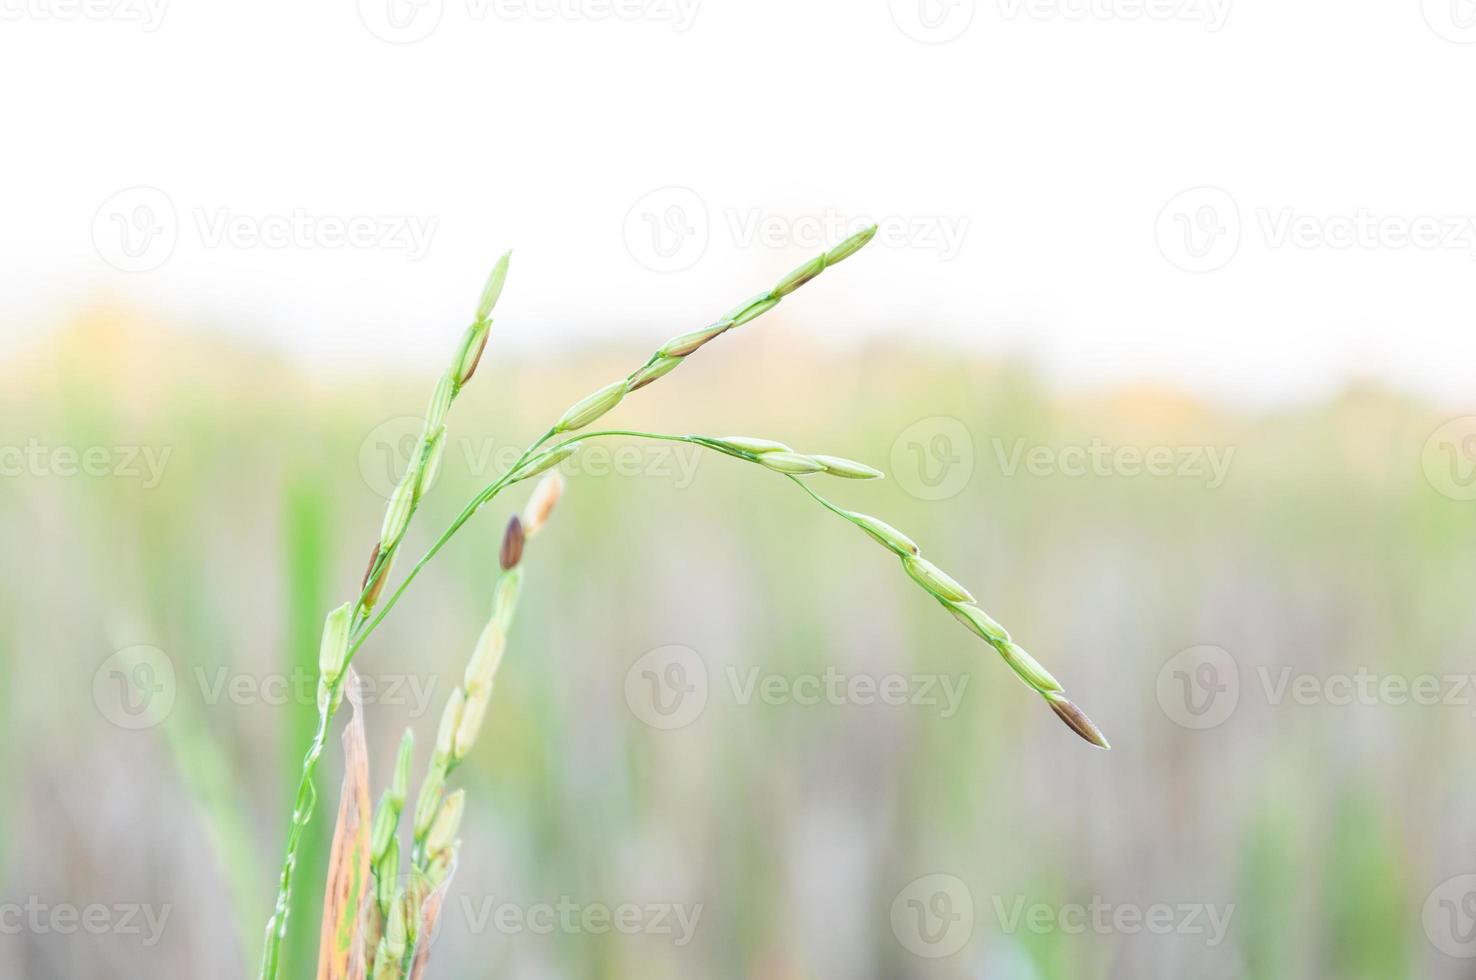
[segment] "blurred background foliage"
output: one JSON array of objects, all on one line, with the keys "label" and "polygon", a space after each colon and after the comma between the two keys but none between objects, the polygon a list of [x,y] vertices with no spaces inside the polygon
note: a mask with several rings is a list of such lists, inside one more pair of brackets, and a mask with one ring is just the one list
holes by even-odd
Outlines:
[{"label": "blurred background foliage", "polygon": [[[553,524],[529,549],[525,594],[487,729],[459,777],[470,795],[461,861],[431,969],[440,978],[1209,978],[1385,980],[1476,976],[1426,940],[1420,909],[1441,880],[1475,868],[1472,705],[1271,705],[1258,673],[1472,674],[1474,511],[1435,492],[1422,474],[1421,446],[1444,417],[1428,406],[1367,386],[1275,411],[1229,411],[1154,385],[1114,391],[1052,391],[1027,366],[878,343],[846,356],[811,349],[803,336],[826,325],[784,308],[629,400],[609,422],[671,431],[762,436],[891,468],[904,429],[937,416],[963,422],[972,477],[948,500],[919,499],[917,475],[825,488],[840,504],[880,516],[913,536],[1059,677],[1115,742],[1109,755],[1080,743],[997,660],[908,582],[885,553],[776,476],[720,457],[700,457],[689,481],[669,456],[641,456],[663,472],[596,476],[573,469]],[[232,977],[252,969],[268,912],[301,752],[314,722],[311,679],[323,613],[355,591],[378,527],[401,419],[419,414],[434,379],[319,372],[132,310],[102,305],[44,345],[0,359],[0,446],[141,446],[169,452],[162,481],[27,474],[0,479],[0,654],[6,738],[0,742],[0,893],[8,902],[145,903],[172,908],[161,938],[24,932],[0,936],[3,976]],[[437,717],[486,614],[502,522],[523,500],[516,490],[495,502],[435,563],[359,657],[358,670],[384,687],[366,706],[377,787],[383,785],[402,726],[416,726],[422,767]],[[407,552],[418,555],[494,470],[486,454],[527,442],[574,399],[643,361],[647,350],[623,347],[554,360],[500,360],[495,333],[483,370],[453,412],[445,473],[412,529]],[[1000,462],[1022,438],[1028,445],[1209,446],[1235,451],[1227,479],[1006,474]],[[965,686],[961,706],[739,703],[728,668],[777,674],[938,675]],[[1234,906],[1227,940],[1006,928],[1015,903],[1091,903]],[[566,898],[582,905],[675,903],[702,908],[695,936],[509,932],[477,921],[491,902],[525,908]],[[697,651],[711,674],[707,708],[680,731],[650,729],[626,703],[626,672],[645,652],[674,643]],[[1154,695],[1160,669],[1181,649],[1222,646],[1240,665],[1241,702],[1223,725],[1200,732],[1176,725]],[[937,960],[912,955],[893,933],[891,905],[909,881],[942,872],[967,884],[975,921],[962,951]],[[177,700],[159,727],[119,728],[98,704],[94,677],[114,652],[140,643],[163,650],[176,673]],[[326,842],[340,768],[332,753],[301,879],[288,975],[311,976]],[[221,676],[250,686],[295,673],[310,678],[285,704],[213,691]],[[456,330],[426,336],[450,351]]]}]

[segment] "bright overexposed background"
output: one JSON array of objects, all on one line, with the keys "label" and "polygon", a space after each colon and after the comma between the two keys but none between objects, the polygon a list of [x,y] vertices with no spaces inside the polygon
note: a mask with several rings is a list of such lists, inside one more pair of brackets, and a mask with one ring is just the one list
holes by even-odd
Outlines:
[{"label": "bright overexposed background", "polygon": [[[1468,298],[1476,257],[1476,192],[1468,176],[1476,138],[1460,111],[1476,71],[1459,5],[1168,0],[1169,20],[1149,19],[1133,1],[746,0],[379,1],[232,5],[114,0],[117,17],[66,19],[61,0],[7,0],[0,63],[7,89],[1,311],[9,332],[53,325],[77,299],[102,290],[179,312],[208,329],[262,338],[297,355],[344,365],[433,361],[440,353],[405,325],[466,316],[466,287],[501,249],[516,248],[520,274],[498,327],[505,343],[551,351],[627,337],[653,341],[664,325],[704,319],[811,252],[803,217],[882,222],[900,231],[873,273],[830,303],[841,316],[817,342],[845,344],[873,332],[901,331],[919,343],[1023,352],[1066,383],[1159,377],[1256,403],[1324,393],[1350,376],[1374,375],[1448,401],[1463,399],[1476,346]],[[207,232],[225,214],[251,221],[296,214],[431,222],[428,248],[224,245]],[[113,195],[138,185],[162,190],[173,209],[176,247],[155,269],[124,274],[105,262],[91,232],[99,208],[136,205]],[[1182,226],[1158,234],[1159,214],[1186,189],[1222,188],[1237,209],[1212,222],[1240,245],[1222,269],[1193,274],[1169,261]],[[1425,248],[1385,238],[1345,248],[1292,246],[1274,231],[1283,214],[1324,223],[1363,214],[1404,223],[1431,216],[1463,235]],[[662,219],[675,204],[688,235],[670,273],[640,261],[651,228],[634,208]],[[761,220],[779,222],[777,238],[751,237]]]},{"label": "bright overexposed background", "polygon": [[[1476,184],[1472,181],[1476,11],[1466,0],[811,0],[262,0],[0,0],[0,811],[0,977],[251,977],[309,735],[322,615],[352,595],[441,374],[497,255],[515,250],[486,359],[453,410],[444,470],[407,536],[400,571],[563,409],[871,221],[876,241],[617,408],[612,426],[769,437],[885,467],[888,480],[809,484],[910,534],[1060,678],[1115,742],[1109,754],[1083,744],[871,543],[773,473],[729,459],[598,438],[565,464],[569,493],[526,557],[524,597],[483,739],[454,779],[469,792],[460,861],[431,979],[1471,980],[1476,934],[1473,562],[1476,546]],[[376,794],[403,725],[419,732],[418,774],[440,711],[486,618],[503,520],[524,502],[520,486],[485,507],[429,568],[355,662],[368,680],[412,687],[365,706]],[[487,910],[527,911],[563,897],[588,908],[660,901],[703,910],[694,937],[498,927]],[[282,976],[312,977],[332,811],[342,767],[335,737],[323,759]],[[1131,914],[1187,908],[1231,917],[1224,932],[1074,926],[1073,914],[1101,906]],[[786,685],[838,674],[936,699],[801,703]],[[674,665],[709,682],[683,725],[665,726],[644,683]],[[156,936],[124,928],[118,909],[169,913]],[[103,908],[101,929],[66,931],[48,914]],[[776,680],[780,696],[743,699],[732,677]],[[296,677],[307,687],[274,700],[264,687]]]}]

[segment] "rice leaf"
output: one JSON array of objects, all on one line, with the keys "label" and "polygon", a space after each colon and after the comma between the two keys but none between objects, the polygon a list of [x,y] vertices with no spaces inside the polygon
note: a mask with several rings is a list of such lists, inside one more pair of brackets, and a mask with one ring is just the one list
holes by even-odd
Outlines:
[{"label": "rice leaf", "polygon": [[324,901],[317,980],[364,980],[367,968],[360,932],[363,910],[369,893],[371,816],[368,755],[358,675],[350,668],[346,679],[345,694],[353,708],[352,717],[343,735],[345,766],[338,818],[334,833]]}]

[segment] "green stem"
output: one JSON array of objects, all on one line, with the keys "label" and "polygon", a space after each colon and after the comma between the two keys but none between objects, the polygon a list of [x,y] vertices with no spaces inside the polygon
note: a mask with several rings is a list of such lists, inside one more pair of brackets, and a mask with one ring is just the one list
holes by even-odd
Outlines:
[{"label": "green stem", "polygon": [[[290,907],[292,883],[301,839],[312,816],[315,799],[313,784],[318,761],[324,749],[339,703],[342,685],[348,673],[346,668],[331,686],[319,719],[318,729],[304,759],[274,914],[269,922],[260,980],[275,980]],[[363,612],[357,612],[352,632],[355,636],[345,660],[345,669],[367,638],[383,620],[422,569],[479,509],[505,487],[521,466],[556,433],[551,429],[531,445],[507,473],[478,494],[417,564],[372,620],[365,623]]]},{"label": "green stem", "polygon": [[[275,980],[280,945],[285,935],[292,880],[300,839],[311,817],[314,804],[313,778],[338,707],[342,683],[347,674],[346,670],[330,688],[314,739],[305,757],[280,883],[276,910],[268,927],[267,947],[262,966],[261,980]],[[511,483],[521,467],[539,450],[559,433],[551,429],[527,448],[508,472],[477,493],[415,565],[396,589],[380,606],[377,614],[371,619],[357,615],[345,665],[349,664],[368,638],[384,620],[425,567],[481,508]],[[634,430],[611,429],[574,435],[552,446],[550,452],[588,438],[623,437],[692,444],[752,462],[756,456],[734,450],[706,437],[657,433]],[[828,509],[844,517],[846,513],[813,491],[798,478],[790,477]],[[411,861],[414,867],[423,848],[418,841]]]},{"label": "green stem", "polygon": [[790,479],[798,485],[810,496],[828,510],[856,526],[856,522],[849,512],[839,507],[815,491],[800,477],[793,475],[789,475]]},{"label": "green stem", "polygon": [[[374,632],[424,568],[480,509],[510,484],[518,471],[536,451],[544,446],[557,432],[552,429],[528,448],[508,472],[479,492],[466,506],[430,548],[417,562],[399,585],[380,606],[378,614],[361,629],[356,631],[347,656],[350,662],[369,635]],[[630,430],[601,430],[571,437],[550,447],[549,452],[589,438],[619,436],[688,443],[712,449],[719,448],[703,437],[671,435]],[[740,458],[753,459],[743,454]],[[739,455],[728,451],[729,455]]]},{"label": "green stem", "polygon": [[[367,639],[379,626],[424,568],[480,509],[511,483],[512,479],[531,456],[558,433],[551,430],[528,448],[506,474],[484,488],[472,499],[415,565],[400,584],[380,606],[378,614],[361,629],[357,628],[347,656],[350,661]],[[550,452],[590,438],[622,437],[691,444],[750,462],[758,462],[755,455],[732,449],[709,437],[661,433],[623,429],[608,429],[574,435],[549,447]],[[827,509],[853,523],[848,513],[815,492],[800,478],[791,474],[790,478]]]},{"label": "green stem", "polygon": [[[334,683],[328,686],[316,736],[305,757],[276,907],[268,928],[260,980],[276,980],[279,953],[290,904],[290,886],[302,832],[312,814],[312,779],[337,707],[345,669]],[[866,245],[877,232],[873,225],[791,273],[771,290],[741,305],[713,330],[675,339],[649,358],[645,366],[627,379],[628,386],[639,374],[663,361],[672,361],[666,369],[725,331],[757,318],[830,266],[839,263]],[[538,449],[560,432],[556,426],[530,446],[506,475],[482,490],[418,563],[370,621],[364,604],[367,591],[362,590],[351,627],[352,640],[345,662],[345,667],[427,564],[483,504],[494,498]],[[594,435],[622,435],[684,442],[700,445],[754,462],[753,456],[698,438],[612,430],[569,439],[560,446]],[[507,261],[505,255],[489,278],[478,307],[476,327],[487,321],[501,289]],[[453,401],[475,364],[467,368],[469,334],[453,367],[455,383],[450,393]],[[372,588],[399,547],[399,540],[373,562],[364,590]],[[633,384],[637,389],[661,376],[664,371]],[[419,466],[425,467],[429,443],[423,447]],[[668,352],[671,343],[679,342],[680,351]]]},{"label": "green stem", "polygon": [[408,588],[424,568],[471,518],[483,506],[510,484],[512,478],[534,453],[556,434],[556,430],[551,429],[527,448],[508,472],[482,490],[470,501],[430,548],[419,560],[396,589],[382,604],[377,615],[360,630],[355,631],[354,638],[349,647],[347,662],[352,662],[354,655],[395,606]]},{"label": "green stem", "polygon": [[[478,493],[452,522],[384,603],[378,615],[359,632],[349,649],[349,660],[379,625],[422,570],[460,530],[479,509],[509,485],[527,460],[558,433],[552,429],[527,449],[508,472]],[[613,437],[635,438],[695,445],[750,462],[758,462],[758,456],[734,448],[709,437],[662,433],[625,429],[609,429],[572,435],[548,448],[551,452],[586,439]],[[790,475],[791,479],[825,508],[853,523],[849,513],[817,493],[798,477]],[[424,837],[416,837],[410,859],[412,876],[415,870],[424,871],[428,865]],[[408,943],[402,963],[402,974],[408,976],[416,954],[417,941]],[[447,776],[454,767],[454,762],[446,771]]]},{"label": "green stem", "polygon": [[[316,732],[303,761],[273,916],[268,923],[259,980],[277,980],[281,947],[285,939],[291,904],[293,878],[304,833],[311,820],[316,800],[316,792],[313,785],[318,761],[324,749],[341,700],[342,686],[347,679],[348,667],[368,630],[364,630],[358,641],[350,647],[343,669],[333,683],[327,686]],[[375,560],[356,603],[349,635],[359,634],[367,618],[364,602],[383,566],[392,559],[404,537],[403,532],[399,540]],[[421,447],[421,456],[412,465],[422,468],[427,464],[429,446]],[[418,510],[420,501],[416,500],[411,506],[407,520],[407,528]],[[551,432],[543,437],[535,447],[551,437]],[[384,617],[382,612],[375,624]]]},{"label": "green stem", "polygon": [[332,695],[320,714],[319,725],[304,761],[286,847],[286,857],[281,873],[275,910],[267,928],[267,937],[261,972],[262,980],[276,980],[281,945],[285,938],[290,904],[293,874],[296,867],[298,849],[304,832],[311,818],[316,801],[313,778],[317,762],[324,748],[336,708]]},{"label": "green stem", "polygon": [[[709,437],[655,433],[636,430],[603,430],[584,434],[557,444],[549,450],[554,451],[563,446],[583,439],[615,436],[691,444],[750,462],[759,462],[757,455],[737,450]],[[800,487],[812,498],[828,510],[855,526],[860,527],[851,514],[814,490],[803,477],[792,474],[783,474]]]}]

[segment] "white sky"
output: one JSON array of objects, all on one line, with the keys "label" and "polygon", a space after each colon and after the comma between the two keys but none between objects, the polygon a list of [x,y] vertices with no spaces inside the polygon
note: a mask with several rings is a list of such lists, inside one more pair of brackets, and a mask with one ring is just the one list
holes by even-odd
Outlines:
[{"label": "white sky", "polygon": [[[259,335],[318,364],[436,363],[470,310],[487,266],[505,247],[517,250],[498,325],[500,342],[527,348],[607,339],[645,345],[706,322],[811,255],[816,219],[880,219],[896,237],[805,289],[786,309],[836,343],[891,330],[913,339],[1032,356],[1062,385],[1160,378],[1250,403],[1316,397],[1353,375],[1375,374],[1448,403],[1470,403],[1476,353],[1475,4],[1466,0],[514,0],[350,0],[237,4],[151,0],[0,0],[0,77],[5,89],[0,318],[12,336],[54,325],[98,292],[110,291],[216,329]],[[368,244],[333,247],[334,221],[367,220]],[[261,242],[295,214],[313,230],[305,242]],[[429,238],[406,237],[404,215]]]}]

